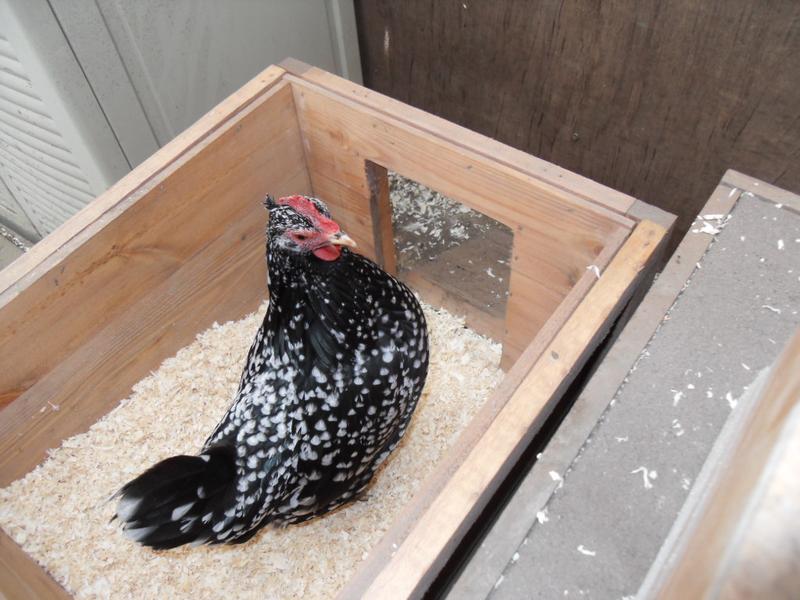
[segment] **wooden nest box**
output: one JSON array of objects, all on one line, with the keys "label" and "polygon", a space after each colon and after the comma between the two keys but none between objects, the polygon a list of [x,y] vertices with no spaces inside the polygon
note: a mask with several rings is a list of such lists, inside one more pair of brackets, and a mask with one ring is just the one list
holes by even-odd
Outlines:
[{"label": "wooden nest box", "polygon": [[[505,379],[351,580],[342,595],[396,598],[422,594],[551,410],[554,403],[624,307],[672,223],[671,217],[630,197],[315,68],[288,59],[282,66],[271,66],[194,124],[0,274],[0,407],[0,487],[28,473],[66,438],[85,430],[129,394],[131,386],[214,322],[236,319],[255,309],[265,296],[264,232],[266,215],[261,202],[266,195],[309,194],[326,200],[335,218],[358,243],[361,251],[392,271],[396,267],[386,169],[392,170],[434,189],[508,226],[514,235],[503,343]],[[9,538],[0,532],[0,591],[11,597],[65,597],[65,592]]]}]

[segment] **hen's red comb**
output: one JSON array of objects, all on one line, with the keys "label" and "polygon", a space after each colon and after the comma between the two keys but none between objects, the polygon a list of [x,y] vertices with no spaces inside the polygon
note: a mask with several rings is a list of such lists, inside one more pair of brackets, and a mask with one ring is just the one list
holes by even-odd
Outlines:
[{"label": "hen's red comb", "polygon": [[277,203],[280,205],[288,206],[309,219],[317,229],[324,233],[332,234],[340,231],[340,227],[336,222],[322,214],[311,200],[304,196],[300,195],[293,195],[279,198]]}]

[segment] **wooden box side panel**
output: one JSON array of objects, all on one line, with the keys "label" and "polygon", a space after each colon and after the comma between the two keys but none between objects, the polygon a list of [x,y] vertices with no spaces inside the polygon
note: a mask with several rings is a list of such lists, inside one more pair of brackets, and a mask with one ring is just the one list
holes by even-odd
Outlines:
[{"label": "wooden box side panel", "polygon": [[[241,199],[253,200],[262,191],[264,156],[259,146],[272,135],[286,142],[287,150],[274,151],[275,171],[295,172],[302,164],[291,95],[280,80],[282,70],[270,70],[257,79],[261,102],[274,96],[273,124],[243,109],[242,103],[254,102],[255,89],[241,98],[238,93],[212,112],[105,193],[0,274],[0,345],[15,351],[0,354],[0,407],[17,397],[83,343],[179,268],[185,259],[217,235],[241,208]],[[214,124],[207,122],[212,117],[219,120]]]},{"label": "wooden box side panel", "polygon": [[[751,405],[737,408],[746,412],[735,425],[717,468],[709,476],[706,489],[698,490],[695,505],[687,512],[671,551],[662,562],[657,560],[637,596],[648,599],[733,597],[795,597],[797,590],[798,537],[796,526],[796,491],[800,486],[795,465],[798,461],[789,451],[800,430],[798,423],[800,400],[800,331],[797,331],[777,360],[762,391]],[[772,521],[773,527],[764,526]]]},{"label": "wooden box side panel", "polygon": [[377,560],[369,559],[338,597],[343,598],[359,597],[376,598],[421,597],[451,552],[489,499],[498,481],[504,477],[549,413],[554,401],[578,370],[634,289],[637,279],[663,240],[666,232],[661,226],[642,221],[610,262],[607,269],[544,348],[535,348],[530,358],[534,362],[516,376],[520,381],[512,390],[504,386],[498,391],[509,395],[496,417],[468,450],[466,456],[439,491],[411,523],[400,523],[392,529],[402,535],[393,543],[391,553],[382,541]]},{"label": "wooden box side panel", "polygon": [[131,386],[214,321],[239,318],[267,296],[263,233],[268,216],[261,202],[265,194],[311,193],[291,90],[281,82],[230,119],[184,155],[185,159],[162,173],[135,194],[137,199],[93,236],[70,253],[55,270],[29,286],[0,311],[7,338],[18,348],[3,374],[10,379],[16,373],[36,374],[35,381],[17,380],[26,385],[15,401],[3,410],[0,425],[0,486],[26,473],[65,438],[84,430],[129,393]]},{"label": "wooden box side panel", "polygon": [[[375,185],[368,173],[372,164],[391,169],[458,200],[511,228],[515,238],[511,264],[510,295],[506,315],[503,364],[507,367],[516,359],[608,243],[633,227],[634,221],[607,208],[592,203],[519,170],[459,145],[457,141],[463,130],[452,124],[447,137],[432,134],[412,124],[300,79],[287,77],[292,81],[313,190],[343,214],[343,225],[372,256],[378,253],[373,242],[376,238],[384,240],[383,256],[392,251],[386,240],[391,238],[370,218],[376,207]],[[378,210],[388,211],[388,202],[378,202]]]},{"label": "wooden box side panel", "polygon": [[32,599],[67,600],[72,597],[39,565],[14,542],[4,531],[0,530],[0,598],[7,600],[27,600]]},{"label": "wooden box side panel", "polygon": [[[595,274],[587,270],[545,325],[506,374],[503,380],[467,426],[414,495],[412,499],[395,518],[391,526],[359,567],[356,577],[350,582],[348,589],[364,589],[385,565],[409,534],[415,524],[445,487],[448,481],[467,459],[470,453],[549,345],[597,281]],[[604,269],[615,256],[625,238],[621,236],[620,244],[610,244],[598,258],[597,262]]]},{"label": "wooden box side panel", "polygon": [[[518,170],[538,179],[543,183],[559,188],[582,199],[622,214],[630,214],[637,202],[635,198],[601,184],[478,133],[455,125],[451,122],[333,74],[289,57],[280,63],[287,72],[339,95],[359,102],[379,112],[390,115],[436,136],[447,138],[466,149],[491,157],[495,162]],[[453,136],[454,129],[458,135]]]}]

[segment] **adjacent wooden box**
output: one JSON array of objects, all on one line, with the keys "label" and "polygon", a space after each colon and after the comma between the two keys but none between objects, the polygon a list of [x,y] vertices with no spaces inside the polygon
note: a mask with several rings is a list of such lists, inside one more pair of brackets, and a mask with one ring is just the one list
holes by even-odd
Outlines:
[{"label": "adjacent wooden box", "polygon": [[[131,386],[214,322],[236,319],[255,309],[265,294],[263,196],[302,193],[325,198],[335,217],[365,253],[393,271],[395,262],[386,170],[391,169],[446,194],[510,227],[514,234],[509,294],[503,339],[506,378],[342,592],[343,597],[397,598],[422,594],[576,373],[625,305],[672,223],[672,217],[629,197],[320,70],[291,60],[266,69],[0,274],[0,407],[0,487],[26,474],[67,437],[85,430],[128,394]],[[0,591],[11,597],[67,597],[65,591],[0,531]],[[61,410],[41,410],[50,403]]]}]

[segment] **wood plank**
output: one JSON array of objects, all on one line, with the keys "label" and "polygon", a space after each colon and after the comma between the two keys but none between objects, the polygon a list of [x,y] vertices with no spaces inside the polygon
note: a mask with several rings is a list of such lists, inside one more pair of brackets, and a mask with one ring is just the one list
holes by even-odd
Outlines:
[{"label": "wood plank", "polygon": [[[532,255],[526,255],[519,251],[520,239],[515,236],[511,265],[512,269],[509,287],[509,295],[505,319],[504,356],[504,363],[515,358],[521,350],[529,343],[531,328],[524,326],[525,323],[539,325],[545,322],[558,306],[585,269],[593,260],[582,260],[580,266],[571,267],[565,272],[550,263],[549,258],[553,256],[538,252]],[[553,279],[548,278],[549,273]]]},{"label": "wood plank", "polygon": [[[361,565],[345,590],[339,595],[343,598],[355,597],[370,585],[374,577],[389,561],[415,524],[442,491],[450,478],[463,464],[472,450],[523,381],[533,366],[597,281],[595,274],[586,271],[516,362],[510,368],[500,384],[440,461],[415,494],[412,500],[395,519],[391,527]],[[623,239],[616,245],[609,245],[597,260],[602,269],[611,261],[622,245]]]},{"label": "wood plank", "polygon": [[673,251],[727,168],[733,167],[778,186],[800,192],[800,122],[797,118],[797,91],[800,87],[800,38],[797,34],[800,4],[783,0],[767,10],[750,0],[681,0],[616,3],[494,1],[433,3],[423,0],[376,0],[356,4],[365,83],[368,87],[590,178],[680,216],[667,256]]},{"label": "wood plank", "polygon": [[7,402],[22,393],[97,332],[177,270],[184,261],[206,243],[221,233],[245,204],[257,201],[270,190],[270,185],[303,164],[302,148],[290,89],[279,83],[213,130],[133,191],[120,197],[122,184],[91,204],[90,216],[101,211],[94,222],[19,280],[11,284],[0,298],[0,343],[15,349],[0,356],[0,394]]},{"label": "wood plank", "polygon": [[722,183],[731,187],[755,194],[776,204],[781,204],[795,212],[800,213],[800,195],[796,194],[734,170],[730,169],[723,176]]},{"label": "wood plank", "polygon": [[430,113],[364,87],[295,59],[286,59],[279,64],[293,75],[354,100],[417,128],[453,141],[470,151],[478,153],[495,162],[509,166],[588,201],[625,215],[636,200],[632,197],[507,145],[489,137],[464,128]]},{"label": "wood plank", "polygon": [[627,215],[638,220],[649,220],[657,223],[663,227],[670,232],[676,220],[676,216],[664,210],[652,205],[646,203],[640,200],[636,200],[628,210]]},{"label": "wood plank", "polygon": [[[373,219],[372,202],[372,191],[368,177],[367,164],[361,160],[357,165],[356,171],[350,173],[351,185],[345,185],[342,181],[342,174],[335,168],[325,172],[308,169],[314,195],[326,202],[334,218],[348,235],[356,241],[360,253],[377,262],[381,259],[377,245],[380,228],[376,229]],[[306,164],[308,168],[308,158],[311,147],[310,134],[315,124],[309,122],[304,113],[297,111],[297,117],[303,142]],[[293,85],[294,99],[297,107],[297,89]],[[386,246],[381,246],[380,251],[384,250]],[[385,244],[382,238],[379,243]]]},{"label": "wood plank", "polygon": [[[785,588],[786,578],[797,580],[796,521],[782,522],[782,545],[792,554],[778,557],[768,564],[748,563],[741,560],[749,545],[742,542],[767,532],[751,530],[759,501],[785,455],[783,451],[800,430],[798,417],[800,408],[800,335],[799,331],[787,346],[770,374],[766,387],[731,440],[705,496],[693,510],[673,555],[658,578],[647,591],[647,598],[689,598],[714,597],[725,589],[725,598],[748,597],[791,598],[796,596],[797,588]],[[797,471],[787,472],[787,484],[797,487]],[[744,591],[757,581],[765,584],[752,596]],[[796,496],[785,501],[796,506]],[[790,462],[796,462],[796,457],[789,457]]]},{"label": "wood plank", "polygon": [[397,264],[392,223],[392,218],[387,168],[367,160],[365,166],[365,175],[370,192],[370,212],[373,229],[373,237],[376,257],[376,261],[384,270],[393,275],[397,274]]},{"label": "wood plank", "polygon": [[[58,446],[63,439],[85,430],[129,393],[132,386],[214,322],[236,319],[255,309],[266,296],[266,276],[264,231],[267,216],[259,199],[254,198],[243,210],[233,216],[224,233],[204,246],[176,272],[63,361],[4,410],[0,430],[0,486],[4,486],[23,475],[41,461],[49,448]],[[295,166],[296,172],[280,181],[272,180],[269,187],[276,194],[302,193],[310,187],[303,164]]]},{"label": "wood plank", "polygon": [[514,231],[515,240],[510,281],[511,298],[506,313],[506,329],[517,337],[505,352],[507,365],[514,360],[543,325],[583,272],[594,260],[610,238],[621,230],[628,231],[632,221],[589,203],[517,170],[488,159],[479,154],[339,95],[291,77],[303,134],[307,162],[315,192],[319,190],[318,181],[336,181],[338,186],[345,188],[362,213],[369,210],[370,189],[364,175],[365,161],[371,161],[409,177],[510,227]]},{"label": "wood plank", "polygon": [[[361,167],[364,160],[372,160],[430,187],[510,226],[523,220],[533,209],[557,211],[572,216],[568,219],[579,231],[588,224],[607,229],[615,224],[630,228],[636,221],[582,198],[572,192],[542,181],[524,171],[505,165],[491,157],[464,147],[458,143],[461,137],[470,135],[469,131],[453,125],[448,136],[434,134],[346,97],[292,76],[285,76],[293,85],[296,103],[306,143],[307,158],[310,170],[323,172],[358,191],[369,191]],[[525,206],[519,206],[519,197],[525,198]]]},{"label": "wood plank", "polygon": [[[526,247],[531,245],[524,238],[515,236],[512,258],[512,275],[509,288],[509,295],[506,312],[503,351],[501,368],[508,369],[530,343],[530,329],[519,325],[521,323],[544,323],[543,328],[578,283],[588,275],[597,278],[592,266],[597,268],[597,272],[602,272],[628,236],[629,232],[625,230],[619,230],[610,236],[604,248],[598,248],[596,257],[588,263],[584,263],[585,258],[575,257],[576,266],[566,273],[548,263],[549,257]],[[514,267],[516,263],[537,263],[537,268],[516,268],[516,277]],[[554,286],[557,291],[551,290],[550,281],[560,281],[560,285]],[[531,279],[527,274],[533,274],[537,279]],[[571,290],[565,294],[564,289]]]},{"label": "wood plank", "polygon": [[15,543],[4,531],[0,528],[0,596],[8,600],[25,600],[38,599],[67,600],[72,597],[40,566]]},{"label": "wood plank", "polygon": [[503,478],[547,415],[554,399],[563,390],[620,308],[631,291],[638,274],[643,269],[665,233],[664,228],[644,220],[633,232],[603,274],[541,354],[508,401],[437,496],[414,524],[409,534],[382,568],[363,588],[356,587],[362,580],[356,580],[343,591],[340,597],[392,598],[421,596],[475,516],[488,500],[495,485]]},{"label": "wood plank", "polygon": [[[475,600],[486,598],[536,521],[536,513],[545,506],[559,485],[549,475],[550,470],[563,474],[574,460],[653,334],[662,322],[664,315],[673,304],[714,238],[706,234],[694,234],[685,238],[631,317],[580,393],[574,405],[534,465],[514,493],[449,592],[454,597]],[[728,214],[738,199],[740,191],[731,196],[729,187],[720,184],[700,214]],[[642,289],[640,285],[633,297]],[[660,250],[666,245],[662,242]]]},{"label": "wood plank", "polygon": [[765,475],[759,483],[760,498],[751,497],[751,502],[741,521],[746,521],[749,526],[739,528],[740,536],[734,541],[735,546],[721,566],[722,575],[719,582],[720,598],[748,598],[769,597],[773,600],[795,600],[800,586],[800,529],[786,525],[800,523],[800,476],[800,409],[796,404],[783,429],[774,451],[764,469]]}]

